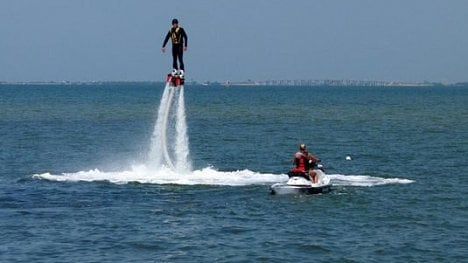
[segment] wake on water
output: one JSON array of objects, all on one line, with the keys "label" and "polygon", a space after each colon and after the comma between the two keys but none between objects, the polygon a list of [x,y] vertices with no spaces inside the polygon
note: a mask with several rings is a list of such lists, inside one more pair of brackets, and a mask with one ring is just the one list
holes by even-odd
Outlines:
[{"label": "wake on water", "polygon": [[[165,167],[154,170],[145,165],[138,165],[127,171],[104,172],[97,169],[86,171],[82,171],[75,173],[63,173],[60,175],[55,175],[48,173],[33,175],[33,178],[55,181],[66,181],[75,182],[82,181],[86,182],[101,181],[106,181],[117,184],[125,184],[135,182],[141,183],[158,184],[197,185],[225,185],[232,186],[255,185],[265,185],[280,182],[286,182],[289,177],[285,174],[276,174],[260,173],[247,170],[241,170],[229,172],[222,171],[218,171],[212,167],[208,167],[200,170],[196,170],[185,173],[180,173]],[[412,183],[412,180],[397,178],[385,178],[360,175],[355,176],[336,174],[327,174],[331,180],[333,186],[362,186],[367,187],[390,184],[405,184]]]},{"label": "wake on water", "polygon": [[[229,172],[222,172],[210,167],[199,170],[192,170],[189,153],[189,141],[187,131],[184,96],[184,86],[174,87],[167,83],[162,96],[154,129],[151,140],[151,146],[146,163],[133,166],[127,171],[104,172],[97,169],[72,173],[63,173],[59,176],[48,173],[33,175],[33,178],[55,181],[85,181],[89,182],[96,181],[106,181],[118,184],[124,184],[132,182],[159,184],[202,185],[228,185],[233,186],[259,184],[268,184],[287,181],[287,174],[271,174],[254,172],[249,170],[241,170]],[[350,176],[335,174],[330,176],[333,185],[366,186],[371,186],[389,184],[404,184],[414,182],[410,180],[395,178],[385,178],[366,176]]]}]

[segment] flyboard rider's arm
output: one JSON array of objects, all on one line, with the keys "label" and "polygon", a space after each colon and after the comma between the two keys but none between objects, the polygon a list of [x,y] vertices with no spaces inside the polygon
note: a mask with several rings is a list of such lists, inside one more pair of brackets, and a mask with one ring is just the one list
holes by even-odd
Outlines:
[{"label": "flyboard rider's arm", "polygon": [[169,39],[171,34],[170,31],[169,31],[166,36],[163,42],[162,48],[162,52],[165,52],[165,47]]},{"label": "flyboard rider's arm", "polygon": [[181,32],[184,45],[184,50],[187,50],[187,44],[188,38],[186,33],[184,29],[182,27],[182,32]]}]

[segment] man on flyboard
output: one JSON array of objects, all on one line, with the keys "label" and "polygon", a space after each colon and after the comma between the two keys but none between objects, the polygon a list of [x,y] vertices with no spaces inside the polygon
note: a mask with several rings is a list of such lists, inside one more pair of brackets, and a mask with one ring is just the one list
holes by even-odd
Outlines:
[{"label": "man on flyboard", "polygon": [[[187,50],[187,35],[184,29],[178,25],[178,19],[172,19],[172,26],[169,30],[164,40],[162,47],[162,52],[165,53],[165,47],[170,37],[171,38],[172,44],[173,68],[173,75],[177,74],[183,77],[185,68],[184,67],[183,56],[183,52]],[[179,62],[180,67],[179,67],[177,62]]]}]

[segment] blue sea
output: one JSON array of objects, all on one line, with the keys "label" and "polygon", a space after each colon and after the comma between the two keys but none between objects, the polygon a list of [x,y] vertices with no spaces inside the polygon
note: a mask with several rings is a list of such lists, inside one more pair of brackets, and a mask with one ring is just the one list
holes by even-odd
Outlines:
[{"label": "blue sea", "polygon": [[[232,87],[185,85],[184,91],[189,170],[177,171],[154,166],[150,155],[165,84],[151,83],[89,83],[85,84],[0,84],[0,262],[364,262],[468,262],[468,87],[313,87],[261,86]],[[287,181],[286,173],[292,166],[292,157],[300,143],[306,143],[310,151],[320,157],[333,185],[331,193],[316,195],[270,195],[270,184]]]}]

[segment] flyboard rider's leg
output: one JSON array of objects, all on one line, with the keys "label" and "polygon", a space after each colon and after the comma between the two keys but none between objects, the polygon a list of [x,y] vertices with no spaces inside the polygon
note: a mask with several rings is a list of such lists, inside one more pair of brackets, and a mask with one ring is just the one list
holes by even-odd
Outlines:
[{"label": "flyboard rider's leg", "polygon": [[180,70],[185,71],[183,59],[183,47],[184,46],[180,45],[178,55],[179,64],[180,66]]},{"label": "flyboard rider's leg", "polygon": [[[177,70],[179,70],[179,69],[183,71],[185,70],[184,66],[183,57],[183,45],[181,44],[173,44],[172,52],[173,58],[173,68]],[[177,62],[179,62],[179,67],[177,63]]]},{"label": "flyboard rider's leg", "polygon": [[179,53],[178,50],[178,45],[173,45],[172,49],[173,65],[173,69],[177,70],[179,69],[177,64],[178,54]]}]

